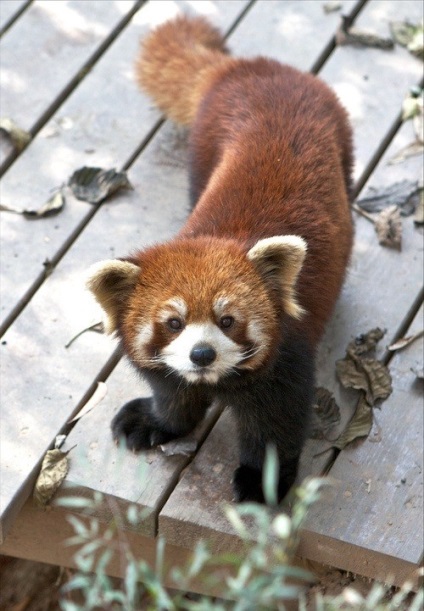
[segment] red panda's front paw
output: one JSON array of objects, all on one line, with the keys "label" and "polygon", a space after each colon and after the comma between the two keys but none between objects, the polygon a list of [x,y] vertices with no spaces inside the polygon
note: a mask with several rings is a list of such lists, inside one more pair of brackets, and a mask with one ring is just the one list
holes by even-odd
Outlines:
[{"label": "red panda's front paw", "polygon": [[117,442],[123,439],[128,449],[135,452],[168,442],[176,436],[164,430],[155,422],[150,413],[151,407],[151,398],[138,398],[127,403],[121,408],[112,421],[111,426],[113,438]]},{"label": "red panda's front paw", "polygon": [[246,465],[241,465],[234,471],[233,486],[236,502],[242,502],[249,501],[261,503],[265,503],[262,486],[262,472]]}]

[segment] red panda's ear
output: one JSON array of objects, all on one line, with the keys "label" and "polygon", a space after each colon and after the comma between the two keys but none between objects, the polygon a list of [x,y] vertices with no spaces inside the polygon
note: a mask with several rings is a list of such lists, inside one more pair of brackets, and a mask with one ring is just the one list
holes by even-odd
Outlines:
[{"label": "red panda's ear", "polygon": [[95,264],[89,269],[86,283],[88,288],[94,295],[106,314],[105,329],[107,333],[112,333],[117,329],[118,323],[122,310],[126,303],[129,296],[136,284],[141,271],[139,266],[126,261],[116,260],[108,260]]},{"label": "red panda's ear", "polygon": [[295,284],[303,263],[306,253],[307,247],[306,243],[301,237],[293,235],[287,235],[267,238],[260,240],[248,251],[247,256],[256,267],[263,278],[274,287],[280,290],[283,298],[283,304],[286,312],[294,318],[300,318],[304,313],[303,308],[298,304],[295,294]]}]

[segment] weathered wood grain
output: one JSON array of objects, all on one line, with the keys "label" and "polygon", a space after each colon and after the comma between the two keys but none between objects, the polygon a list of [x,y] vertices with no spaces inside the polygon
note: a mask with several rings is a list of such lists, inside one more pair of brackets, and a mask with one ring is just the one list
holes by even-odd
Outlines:
[{"label": "weathered wood grain", "polygon": [[[99,45],[109,34],[135,3],[131,1],[123,4],[107,2],[103,3],[74,0],[66,3],[49,0],[36,0],[25,12],[1,41],[2,75],[0,94],[2,116],[10,117],[23,129],[30,131],[42,114],[47,110],[73,77],[81,70],[85,63]],[[11,149],[1,139],[0,155],[1,166]]]},{"label": "weathered wood grain", "polygon": [[[374,428],[368,439],[350,445],[339,456],[329,474],[334,484],[312,510],[304,526],[300,554],[312,559],[385,581],[393,579],[397,586],[408,580],[417,580],[416,572],[423,555],[422,525],[423,521],[423,383],[412,370],[422,368],[424,343],[422,338],[394,355],[389,367],[393,378],[393,393],[375,413]],[[408,330],[408,335],[423,329],[423,307]]]},{"label": "weathered wood grain", "polygon": [[[180,168],[167,167],[169,139],[165,134],[153,142],[139,172],[131,176],[135,189],[100,209],[100,221],[87,233],[87,229],[45,284],[32,299],[23,313],[3,337],[1,366],[2,384],[2,484],[0,505],[5,530],[29,493],[41,457],[48,448],[59,430],[72,415],[110,354],[113,343],[106,337],[94,335],[84,336],[67,351],[64,347],[72,337],[89,323],[95,322],[100,312],[84,289],[84,279],[87,267],[97,260],[125,254],[131,246],[141,245],[168,237],[178,229],[186,215],[187,189],[185,172]],[[137,92],[129,72],[138,44],[140,30],[128,28],[124,40],[118,39],[102,67],[100,62],[92,74],[92,99],[98,99],[95,116],[101,122],[103,108],[108,118],[110,147],[125,151],[121,138],[128,135],[128,142],[139,143],[139,136],[134,136],[134,114],[143,104],[151,125],[159,116],[156,111],[148,109],[148,101]],[[74,200],[62,217],[33,224],[33,237],[20,235],[21,224],[5,223],[2,227],[7,237],[2,252],[8,249],[22,258],[22,267],[14,265],[12,255],[4,269],[5,276],[9,279],[3,295],[19,281],[19,270],[32,263],[44,236],[55,241],[63,223],[66,228],[69,214],[73,224],[83,217],[88,205]],[[110,112],[115,107],[112,98],[105,99],[102,83],[113,89],[115,85],[108,76],[111,65],[130,84],[126,90],[129,112],[123,115],[118,139]],[[245,3],[236,2],[205,6],[216,9],[212,16],[228,28]],[[146,6],[149,12],[138,14],[139,25],[146,30],[148,25],[165,18],[162,2]],[[69,157],[64,153],[63,164],[78,159],[75,153],[82,143],[72,145],[72,136],[69,136]],[[82,119],[74,124],[80,138],[86,141],[88,125]],[[36,162],[25,153],[17,163],[24,161],[35,172]],[[17,190],[22,183],[14,173],[14,183]],[[168,180],[166,185],[163,180],[164,163]],[[179,207],[173,201],[181,192]],[[50,178],[54,166],[46,165]],[[111,159],[109,149],[103,159]],[[82,113],[83,99],[77,109]],[[173,4],[168,6],[173,12],[177,7]],[[12,183],[7,183],[13,194]],[[81,86],[88,87],[85,80]]]},{"label": "weathered wood grain", "polygon": [[0,0],[0,29],[2,29],[10,23],[28,3],[28,0]]},{"label": "weathered wood grain", "polygon": [[[151,391],[135,374],[131,374],[128,363],[121,361],[107,380],[108,393],[101,403],[81,419],[68,436],[63,447],[64,451],[72,448],[69,471],[66,478],[66,484],[55,497],[55,502],[63,496],[76,495],[90,496],[94,490],[104,494],[104,501],[96,514],[104,521],[108,521],[112,518],[109,499],[113,498],[124,514],[129,504],[136,503],[139,508],[144,510],[143,519],[137,527],[137,532],[154,537],[157,531],[157,515],[176,483],[181,472],[191,459],[191,454],[187,455],[179,453],[179,449],[175,446],[175,455],[167,455],[160,448],[136,454],[130,452],[125,448],[117,448],[112,439],[110,428],[110,422],[120,407],[131,397],[150,396]],[[204,421],[186,440],[192,442],[197,446],[201,444],[221,412],[221,408],[217,404],[211,408]]]},{"label": "weathered wood grain", "polygon": [[[173,16],[182,7],[193,12],[210,15],[211,19],[225,30],[235,20],[246,4],[246,0],[234,0],[229,3],[197,3],[188,8],[185,2],[167,3],[158,0],[147,4],[135,15],[130,24],[109,48],[84,80],[54,115],[26,150],[15,162],[1,181],[2,203],[20,208],[39,208],[50,196],[52,191],[65,184],[73,172],[81,166],[122,167],[149,134],[161,116],[147,98],[141,94],[135,82],[133,64],[138,51],[140,37],[153,25]],[[24,304],[20,302],[36,281],[45,278],[45,262],[54,261],[81,228],[80,224],[90,219],[93,209],[91,205],[78,201],[67,191],[67,204],[60,216],[48,218],[32,223],[20,216],[2,212],[0,266],[0,284],[1,296],[0,319],[3,324],[14,308],[18,313]],[[94,3],[101,8],[104,3]],[[92,3],[82,2],[89,7]]]}]

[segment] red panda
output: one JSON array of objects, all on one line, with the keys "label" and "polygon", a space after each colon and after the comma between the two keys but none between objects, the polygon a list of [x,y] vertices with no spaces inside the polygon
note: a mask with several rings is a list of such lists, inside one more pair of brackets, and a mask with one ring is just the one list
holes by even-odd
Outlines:
[{"label": "red panda", "polygon": [[351,200],[352,136],[347,116],[333,92],[316,77],[270,59],[237,59],[229,56],[220,33],[203,18],[179,17],[158,27],[145,38],[137,64],[138,82],[168,117],[190,127],[189,148],[190,195],[194,207],[182,230],[170,241],[144,249],[121,260],[101,262],[92,271],[87,284],[106,313],[108,331],[117,333],[126,355],[152,386],[152,398],[131,400],[116,415],[111,425],[115,439],[124,437],[129,449],[141,450],[189,433],[200,421],[215,398],[229,406],[237,420],[240,463],[233,477],[235,499],[263,502],[262,471],[267,444],[276,446],[279,460],[278,499],[282,499],[295,481],[300,453],[307,435],[314,394],[314,359],[316,347],[340,291],[351,252],[352,238]]}]

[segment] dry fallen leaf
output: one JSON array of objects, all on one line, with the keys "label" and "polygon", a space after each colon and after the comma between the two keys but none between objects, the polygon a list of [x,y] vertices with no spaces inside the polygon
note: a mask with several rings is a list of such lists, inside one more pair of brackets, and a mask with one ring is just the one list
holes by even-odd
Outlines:
[{"label": "dry fallen leaf", "polygon": [[315,403],[313,407],[313,414],[310,438],[315,439],[326,439],[327,434],[331,431],[332,428],[340,422],[340,409],[336,402],[332,393],[328,390],[319,386],[315,391]]},{"label": "dry fallen leaf", "polygon": [[387,50],[389,49],[393,49],[394,45],[392,38],[386,38],[370,32],[351,27],[352,17],[344,15],[340,26],[336,34],[336,44],[341,45],[350,45],[362,47],[373,47]]},{"label": "dry fallen leaf", "polygon": [[372,408],[367,402],[364,396],[362,396],[359,401],[357,407],[353,416],[346,428],[336,441],[332,445],[340,450],[344,449],[346,445],[358,438],[368,436],[371,430],[373,421]]},{"label": "dry fallen leaf", "polygon": [[334,0],[330,0],[326,2],[322,4],[322,5],[324,12],[328,14],[334,12],[339,11],[342,7],[342,2],[340,1]]},{"label": "dry fallen leaf", "polygon": [[384,335],[382,329],[376,328],[359,336],[349,343],[345,358],[336,362],[336,371],[342,385],[346,387],[361,390],[361,395],[353,417],[343,432],[332,445],[341,450],[349,443],[358,437],[368,436],[371,429],[373,420],[372,409],[376,401],[386,399],[392,392],[391,376],[387,367],[379,361],[369,356],[375,349],[377,344]]},{"label": "dry fallen leaf", "polygon": [[379,213],[375,220],[375,228],[378,238],[380,244],[392,248],[399,250],[401,250],[402,242],[402,223],[399,208],[396,206],[390,206]]},{"label": "dry fallen leaf", "polygon": [[126,172],[118,172],[114,169],[106,170],[96,167],[82,167],[74,172],[67,184],[76,198],[94,204],[98,204],[120,189],[132,189],[132,186],[128,179]]},{"label": "dry fallen leaf", "polygon": [[15,207],[2,204],[0,206],[0,210],[22,215],[29,220],[35,220],[55,215],[59,213],[63,208],[65,204],[65,198],[62,192],[58,191],[43,205],[38,209],[20,209]]},{"label": "dry fallen leaf", "polygon": [[414,222],[416,225],[420,225],[424,224],[424,190],[422,189],[420,193],[420,198],[416,208],[414,218]]},{"label": "dry fallen leaf", "polygon": [[33,495],[36,502],[39,506],[46,506],[60,486],[65,478],[69,467],[69,460],[67,456],[70,450],[66,452],[56,449],[47,451],[42,463],[41,470],[36,482]]},{"label": "dry fallen leaf", "polygon": [[423,25],[421,24],[415,25],[411,23],[403,21],[395,21],[390,23],[391,32],[393,37],[397,43],[405,47],[414,55],[419,58],[423,59],[424,53],[424,38]]},{"label": "dry fallen leaf", "polygon": [[376,213],[381,211],[390,206],[398,206],[401,216],[408,216],[414,213],[419,202],[423,189],[419,184],[418,180],[413,181],[406,179],[387,186],[376,187],[372,186],[368,187],[365,196],[355,202],[357,206],[369,213]]},{"label": "dry fallen leaf", "polygon": [[5,134],[9,138],[15,149],[19,152],[23,150],[31,140],[31,134],[18,126],[12,119],[8,118],[0,118],[0,131]]}]

